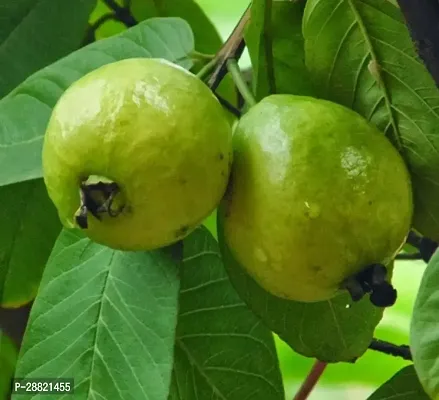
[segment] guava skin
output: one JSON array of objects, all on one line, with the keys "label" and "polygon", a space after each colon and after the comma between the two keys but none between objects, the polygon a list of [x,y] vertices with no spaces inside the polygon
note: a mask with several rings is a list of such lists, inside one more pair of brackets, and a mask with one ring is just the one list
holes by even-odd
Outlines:
[{"label": "guava skin", "polygon": [[75,215],[80,205],[79,187],[81,182],[93,175],[102,176],[117,183],[125,206],[121,214],[116,217],[105,215],[101,221],[89,215],[88,228],[84,231],[92,240],[116,249],[131,250],[147,250],[165,246],[184,238],[216,208],[226,190],[232,158],[232,131],[221,105],[206,85],[191,73],[163,59],[132,58],[103,66],[82,77],[66,90],[54,108],[44,140],[43,153],[44,180],[50,197],[56,206],[62,223],[69,228],[76,228]]},{"label": "guava skin", "polygon": [[342,291],[341,287],[345,279],[374,263],[388,264],[403,244],[410,228],[413,211],[411,181],[406,167],[400,155],[383,134],[359,115],[344,107],[334,103],[309,97],[286,95],[270,95],[249,110],[241,119],[234,132],[234,158],[229,187],[221,205],[219,216],[224,234],[224,241],[239,264],[268,292],[282,298],[304,302],[315,302],[331,299]]}]

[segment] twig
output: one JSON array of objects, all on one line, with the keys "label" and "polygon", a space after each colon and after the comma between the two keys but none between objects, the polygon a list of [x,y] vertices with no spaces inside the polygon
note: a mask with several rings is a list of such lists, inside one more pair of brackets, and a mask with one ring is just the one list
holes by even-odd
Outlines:
[{"label": "twig", "polygon": [[422,260],[422,256],[420,252],[415,252],[417,253],[400,253],[394,258],[397,260]]},{"label": "twig", "polygon": [[242,54],[245,47],[244,39],[243,37],[245,28],[250,18],[250,4],[229,37],[215,57],[216,67],[207,83],[212,90],[216,90],[222,80],[227,73],[227,61],[230,59],[239,59]]},{"label": "twig", "polygon": [[407,237],[406,242],[407,243],[414,247],[419,249],[422,238],[422,237],[417,234],[413,231],[410,231]]},{"label": "twig", "polygon": [[416,47],[418,53],[438,87],[439,87],[439,1],[429,0],[397,0],[400,8],[404,16],[412,38]]},{"label": "twig", "polygon": [[103,1],[114,13],[119,21],[123,23],[128,27],[130,27],[134,26],[138,23],[132,15],[129,8],[122,7],[114,0],[103,0]]},{"label": "twig", "polygon": [[397,357],[400,357],[411,362],[412,358],[411,352],[409,346],[405,345],[401,345],[399,346],[389,342],[380,340],[374,338],[369,346],[369,349],[390,355]]},{"label": "twig", "polygon": [[219,101],[221,105],[237,117],[241,117],[241,113],[240,110],[235,107],[217,93],[215,92],[213,92]]},{"label": "twig", "polygon": [[322,375],[327,365],[327,363],[318,360],[317,359],[307,377],[293,399],[294,400],[306,400],[316,385],[318,381]]},{"label": "twig", "polygon": [[93,24],[89,25],[84,39],[81,46],[85,46],[95,41],[96,39],[95,35],[97,30],[106,22],[110,20],[120,21],[114,13],[110,12],[110,13],[105,14],[98,18]]}]

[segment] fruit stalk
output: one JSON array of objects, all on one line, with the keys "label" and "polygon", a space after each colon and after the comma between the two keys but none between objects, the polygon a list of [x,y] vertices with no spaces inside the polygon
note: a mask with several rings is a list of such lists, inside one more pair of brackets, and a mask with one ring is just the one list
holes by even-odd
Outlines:
[{"label": "fruit stalk", "polygon": [[294,400],[306,400],[309,396],[319,380],[327,366],[327,363],[318,360],[317,359],[307,377],[293,399]]},{"label": "fruit stalk", "polygon": [[229,59],[227,62],[227,68],[231,75],[234,82],[245,101],[250,107],[256,105],[256,101],[251,91],[245,82],[238,65],[237,61],[233,59]]}]

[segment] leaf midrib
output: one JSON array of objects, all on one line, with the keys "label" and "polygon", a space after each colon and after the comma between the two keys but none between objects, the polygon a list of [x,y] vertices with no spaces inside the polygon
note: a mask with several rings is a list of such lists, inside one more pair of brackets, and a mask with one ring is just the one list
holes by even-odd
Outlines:
[{"label": "leaf midrib", "polygon": [[180,338],[176,338],[176,343],[180,348],[186,355],[188,358],[190,362],[197,370],[201,376],[205,379],[208,384],[212,389],[217,396],[222,400],[227,400],[227,399],[220,391],[217,387],[206,374],[202,367],[199,364],[192,356],[190,352],[184,344],[182,340]]},{"label": "leaf midrib", "polygon": [[[394,118],[389,93],[386,85],[380,68],[378,67],[376,76],[377,75],[379,86],[383,94],[384,99],[391,124],[393,128],[393,141],[398,150],[402,153],[403,147],[400,138],[400,133],[397,125]],[[375,50],[369,37],[367,29],[364,23],[359,11],[354,3],[354,0],[347,0],[350,7],[355,18],[357,24],[363,36],[370,55],[373,61],[379,66],[381,65],[376,54]]]},{"label": "leaf midrib", "polygon": [[105,297],[104,294],[106,290],[109,279],[111,268],[112,263],[115,255],[115,251],[112,251],[111,257],[108,264],[108,270],[103,284],[100,298],[101,298],[97,315],[96,328],[92,346],[93,350],[94,349],[91,362],[90,369],[90,379],[88,391],[87,398],[91,398],[92,392],[95,392],[92,388],[93,384],[93,373],[95,362],[96,356],[98,352],[97,349],[97,345],[99,337],[99,333],[103,326],[100,322],[102,318],[102,314],[103,302]]}]

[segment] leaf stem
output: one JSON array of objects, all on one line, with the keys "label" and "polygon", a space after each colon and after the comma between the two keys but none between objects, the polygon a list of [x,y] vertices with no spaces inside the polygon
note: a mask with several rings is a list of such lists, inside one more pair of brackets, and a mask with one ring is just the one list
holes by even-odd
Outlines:
[{"label": "leaf stem", "polygon": [[212,59],[201,68],[196,75],[200,80],[203,80],[207,78],[211,73],[214,69],[216,65],[216,60],[214,59]]},{"label": "leaf stem", "polygon": [[401,357],[405,360],[411,361],[412,357],[410,349],[408,345],[401,345],[399,346],[392,343],[374,338],[369,346],[369,349],[397,357]]},{"label": "leaf stem", "polygon": [[227,68],[231,75],[234,82],[242,96],[247,103],[251,107],[257,104],[254,96],[249,87],[248,87],[240,70],[237,61],[234,59],[229,59],[227,62]]},{"label": "leaf stem", "polygon": [[305,380],[293,399],[294,400],[306,400],[309,396],[319,380],[327,366],[327,363],[322,361],[316,360],[313,366]]}]

